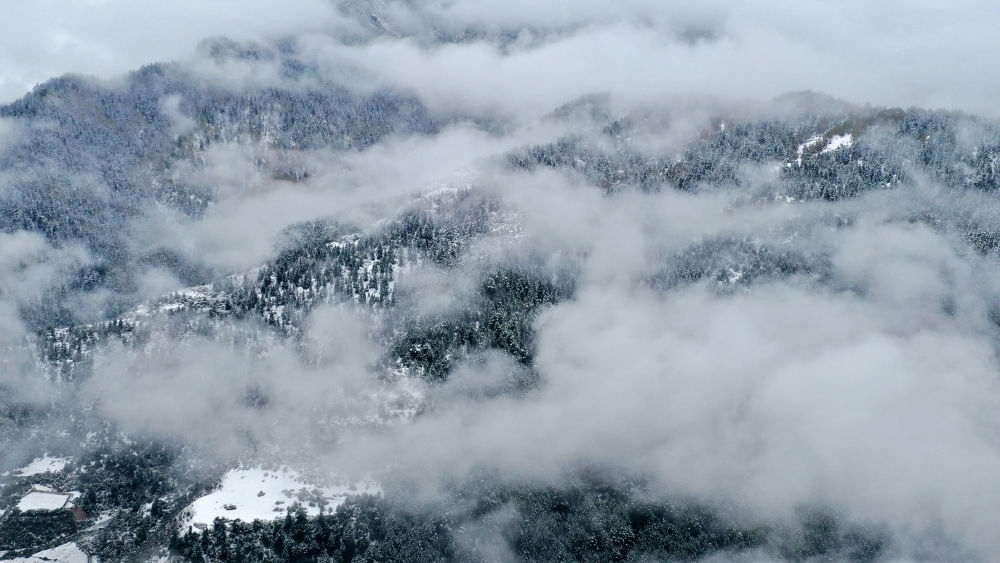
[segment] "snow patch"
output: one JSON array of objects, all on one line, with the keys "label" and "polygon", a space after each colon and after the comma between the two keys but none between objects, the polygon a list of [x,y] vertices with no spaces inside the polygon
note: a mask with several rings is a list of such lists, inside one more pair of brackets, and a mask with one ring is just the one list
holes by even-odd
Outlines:
[{"label": "snow patch", "polygon": [[239,519],[248,522],[255,520],[272,520],[284,516],[288,507],[298,503],[312,516],[320,515],[320,503],[326,511],[331,512],[345,500],[348,495],[365,493],[376,494],[380,492],[378,485],[372,482],[348,483],[319,487],[309,483],[297,472],[288,468],[269,470],[256,467],[229,470],[223,477],[220,488],[207,495],[196,500],[184,511],[180,519],[180,532],[197,531],[209,527],[216,517],[231,520]]},{"label": "snow patch", "polygon": [[22,497],[17,506],[18,510],[22,512],[37,511],[53,511],[67,508],[71,502],[80,496],[80,493],[76,491],[68,492],[61,492],[43,485],[34,485],[29,493]]},{"label": "snow patch", "polygon": [[186,306],[182,303],[167,303],[160,306],[158,310],[165,313],[171,313],[176,312],[181,310]]},{"label": "snow patch", "polygon": [[88,563],[88,557],[86,553],[82,551],[76,543],[71,542],[46,550],[36,553],[26,558],[19,558],[7,560],[7,563],[39,563],[46,562],[50,563],[54,562],[67,563]]},{"label": "snow patch", "polygon": [[206,300],[211,298],[211,285],[207,285],[202,285],[185,288],[177,291],[177,293],[180,297],[191,300]]},{"label": "snow patch", "polygon": [[850,147],[853,141],[852,134],[849,133],[844,135],[834,135],[820,153],[829,153],[845,147]]},{"label": "snow patch", "polygon": [[14,474],[21,477],[32,476],[47,473],[57,473],[62,471],[70,460],[62,458],[52,457],[46,455],[42,457],[37,458],[27,465],[16,471]]}]

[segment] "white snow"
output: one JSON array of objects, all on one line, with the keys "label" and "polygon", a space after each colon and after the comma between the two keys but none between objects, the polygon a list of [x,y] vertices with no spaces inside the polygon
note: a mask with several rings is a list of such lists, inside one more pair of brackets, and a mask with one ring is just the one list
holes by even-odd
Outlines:
[{"label": "white snow", "polygon": [[[850,147],[854,141],[851,132],[843,135],[834,135],[830,137],[828,142],[820,152],[822,154],[832,152],[845,147]],[[802,159],[806,150],[814,146],[823,141],[824,137],[818,134],[815,134],[798,146],[797,151],[796,164],[802,166]]]},{"label": "white snow", "polygon": [[797,151],[797,155],[796,162],[800,167],[802,163],[802,159],[805,149],[809,148],[813,146],[822,140],[822,135],[814,135],[803,143],[798,146]]},{"label": "white snow", "polygon": [[823,153],[827,153],[846,147],[850,147],[853,141],[852,134],[849,133],[844,135],[834,135],[821,152]]},{"label": "white snow", "polygon": [[29,493],[22,497],[17,506],[18,510],[25,512],[38,510],[43,511],[50,511],[59,510],[68,506],[71,501],[79,497],[80,493],[75,491],[71,492],[60,492],[43,485],[35,485]]},{"label": "white snow", "polygon": [[211,284],[206,284],[184,288],[176,292],[181,296],[190,299],[204,299],[210,297],[211,288]]},{"label": "white snow", "polygon": [[61,472],[65,467],[69,460],[63,458],[51,457],[46,455],[34,460],[29,464],[15,472],[15,476],[32,476],[47,473],[47,472],[56,473]]},{"label": "white snow", "polygon": [[249,522],[255,520],[272,520],[284,516],[288,507],[297,502],[311,515],[318,515],[320,508],[314,499],[321,498],[325,508],[330,512],[341,504],[349,494],[376,493],[381,491],[375,483],[367,482],[319,487],[308,483],[294,470],[287,468],[272,470],[255,467],[232,469],[223,476],[220,488],[207,495],[196,500],[185,510],[180,522],[180,532],[185,533],[191,529],[197,530],[211,525],[216,517],[232,520],[239,519]]},{"label": "white snow", "polygon": [[46,562],[50,563],[54,562],[65,563],[88,563],[87,554],[80,549],[76,543],[68,543],[53,548],[36,553],[29,557],[7,560],[6,563],[39,563]]}]

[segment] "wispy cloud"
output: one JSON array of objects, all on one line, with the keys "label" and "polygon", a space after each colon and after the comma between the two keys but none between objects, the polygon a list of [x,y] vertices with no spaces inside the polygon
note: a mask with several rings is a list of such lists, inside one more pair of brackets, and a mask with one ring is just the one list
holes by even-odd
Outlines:
[{"label": "wispy cloud", "polygon": [[[146,62],[176,58],[199,79],[236,90],[280,79],[267,62],[242,61],[238,74],[191,50],[203,36],[287,37],[324,84],[341,83],[364,93],[383,88],[415,96],[442,124],[429,134],[391,134],[365,150],[277,148],[264,142],[217,142],[169,170],[174,177],[214,196],[204,214],[187,216],[153,203],[129,220],[129,244],[145,250],[161,247],[217,272],[247,271],[274,256],[281,231],[301,221],[330,218],[373,232],[424,192],[467,187],[499,200],[512,229],[477,243],[453,265],[411,264],[396,282],[403,313],[432,318],[476,304],[484,271],[543,255],[541,269],[571,262],[577,277],[573,299],[544,306],[532,325],[538,346],[530,368],[498,349],[459,359],[449,381],[435,384],[389,377],[377,336],[399,335],[349,306],[314,309],[298,340],[284,341],[247,320],[218,329],[261,338],[244,349],[219,336],[192,335],[165,322],[144,349],[102,349],[81,396],[127,430],[181,438],[233,459],[252,447],[281,449],[307,435],[322,467],[435,485],[483,466],[505,470],[511,478],[555,480],[576,463],[620,465],[650,476],[671,492],[709,502],[725,500],[778,522],[809,503],[829,506],[853,521],[889,526],[905,541],[934,530],[988,554],[1000,549],[993,530],[1000,516],[996,477],[1000,471],[996,305],[1000,300],[1000,271],[993,256],[972,250],[958,225],[985,225],[1000,212],[992,194],[950,189],[917,170],[906,184],[836,201],[765,197],[786,164],[777,157],[739,164],[743,193],[728,184],[649,193],[627,187],[612,195],[593,186],[573,162],[565,170],[517,171],[509,167],[509,153],[571,133],[614,155],[624,142],[664,161],[723,129],[722,116],[788,117],[761,101],[793,90],[814,89],[858,103],[941,106],[995,115],[1000,76],[988,66],[1000,40],[992,28],[999,10],[984,2],[896,6],[813,0],[778,7],[768,2],[580,2],[573,6],[534,2],[349,2],[341,8],[318,0],[299,0],[291,5],[221,2],[148,7],[126,2],[19,3],[0,26],[0,96],[16,97],[31,83],[66,70],[110,77]],[[71,244],[56,247],[33,233],[0,234],[0,344],[26,336],[14,311],[89,256]],[[773,246],[807,263],[753,283],[736,283],[750,271],[733,258],[711,276],[683,271],[673,285],[651,283],[681,259],[720,247],[763,261]],[[422,402],[420,417],[373,431],[367,421],[399,397]],[[593,93],[608,93],[607,115],[553,117],[552,110]],[[176,93],[158,104],[179,134],[199,127]],[[139,275],[137,293],[147,297],[181,282],[153,267]],[[287,158],[310,173],[294,182],[264,173],[260,162]],[[616,116],[635,118],[635,138],[615,139],[598,131]],[[498,392],[530,371],[540,384],[522,397]],[[973,127],[956,133],[956,144],[971,154],[980,139]],[[853,140],[874,145],[898,143],[872,130]],[[0,142],[17,139],[17,128],[0,121]]]}]

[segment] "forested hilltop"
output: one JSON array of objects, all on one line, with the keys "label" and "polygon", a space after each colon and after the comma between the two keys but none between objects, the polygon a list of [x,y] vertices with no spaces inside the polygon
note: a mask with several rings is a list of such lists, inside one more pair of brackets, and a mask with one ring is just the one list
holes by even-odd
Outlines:
[{"label": "forested hilltop", "polygon": [[[218,40],[202,44],[199,66],[181,62],[146,66],[113,83],[73,75],[53,79],[0,110],[0,347],[0,560],[59,550],[104,561],[364,561],[989,560],[995,505],[997,362],[1000,322],[1000,122],[956,112],[852,105],[813,93],[795,93],[764,103],[676,100],[640,105],[600,94],[569,100],[530,124],[508,116],[432,110],[407,89],[357,84],[320,66],[292,41],[258,45]],[[268,75],[233,83],[219,78],[238,67]],[[469,41],[488,33],[468,31],[438,41]],[[373,15],[367,33],[388,33]]]}]

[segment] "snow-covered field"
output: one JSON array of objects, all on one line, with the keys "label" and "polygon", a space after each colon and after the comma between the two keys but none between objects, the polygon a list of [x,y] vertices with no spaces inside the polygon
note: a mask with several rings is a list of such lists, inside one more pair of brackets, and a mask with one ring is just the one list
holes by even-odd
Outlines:
[{"label": "snow-covered field", "polygon": [[14,472],[14,475],[23,477],[43,474],[48,472],[55,473],[61,472],[65,467],[69,460],[63,458],[51,457],[46,455],[32,461],[31,463]]},{"label": "snow-covered field", "polygon": [[36,553],[29,557],[25,558],[19,558],[8,560],[4,563],[41,563],[45,562],[74,563],[88,563],[87,554],[80,550],[76,543],[68,543],[53,548]]},{"label": "snow-covered field", "polygon": [[850,147],[853,142],[852,134],[848,133],[843,135],[835,135],[830,138],[829,142],[821,152],[826,153],[835,151],[841,148]]},{"label": "snow-covered field", "polygon": [[48,511],[58,510],[69,506],[70,502],[79,496],[80,492],[60,492],[48,487],[41,485],[35,485],[29,493],[22,497],[17,506],[18,510],[25,512],[37,510]]},{"label": "snow-covered field", "polygon": [[326,511],[331,511],[341,504],[349,494],[380,493],[379,487],[373,482],[349,483],[320,487],[308,483],[296,471],[286,468],[270,470],[258,467],[233,469],[224,475],[220,488],[192,503],[182,514],[179,530],[183,533],[192,529],[197,530],[211,525],[216,517],[232,520],[239,519],[244,521],[271,520],[284,516],[288,507],[298,502],[311,515],[318,515],[321,503]]},{"label": "snow-covered field", "polygon": [[[853,135],[850,133],[840,135],[832,135],[825,146],[821,149],[820,154],[824,154],[836,151],[842,148],[851,147],[853,143]],[[819,134],[815,134],[797,147],[795,163],[801,167],[803,157],[807,150],[811,149],[824,140],[824,136]],[[788,162],[788,167],[792,164]]]}]

